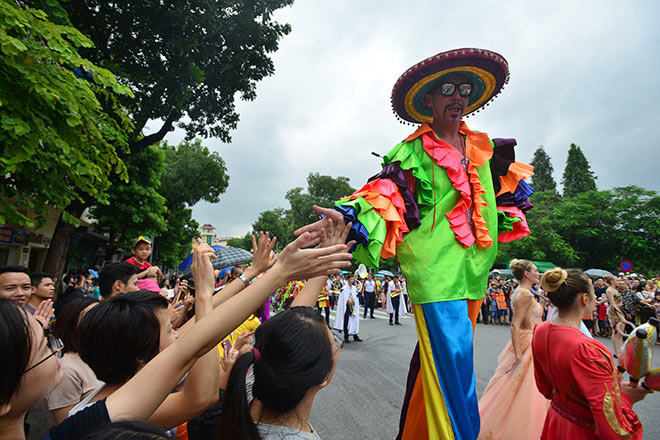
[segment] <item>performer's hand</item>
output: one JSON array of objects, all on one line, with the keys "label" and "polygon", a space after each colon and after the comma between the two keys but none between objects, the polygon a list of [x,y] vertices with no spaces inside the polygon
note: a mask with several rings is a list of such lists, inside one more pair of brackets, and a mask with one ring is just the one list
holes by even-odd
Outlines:
[{"label": "performer's hand", "polygon": [[652,391],[646,389],[638,386],[629,382],[621,382],[621,391],[633,400],[633,403],[643,400],[647,394],[651,393]]},{"label": "performer's hand", "polygon": [[295,236],[299,236],[305,232],[310,232],[316,235],[321,235],[321,229],[324,228],[327,230],[328,226],[328,221],[331,220],[336,224],[341,224],[340,221],[343,222],[343,215],[339,212],[333,209],[324,208],[314,205],[313,208],[316,213],[325,217],[316,222],[302,227],[293,232]]}]

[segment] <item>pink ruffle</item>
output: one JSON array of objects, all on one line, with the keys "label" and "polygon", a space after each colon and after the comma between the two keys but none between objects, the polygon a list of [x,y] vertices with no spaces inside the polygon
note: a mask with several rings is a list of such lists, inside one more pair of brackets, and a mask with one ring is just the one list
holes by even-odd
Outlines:
[{"label": "pink ruffle", "polygon": [[525,214],[518,207],[512,206],[498,206],[497,209],[508,214],[512,217],[521,219],[522,221],[513,223],[513,230],[498,235],[498,242],[510,242],[530,235],[530,229],[529,229]]},{"label": "pink ruffle", "polygon": [[[461,162],[463,157],[459,151],[449,144],[437,139],[430,127],[420,133],[425,151],[435,160],[437,164],[445,169],[452,185],[460,193],[461,198],[453,209],[446,216],[457,239],[464,247],[469,247],[476,242],[477,246],[484,248],[492,246],[493,242],[480,209],[488,204],[481,198],[485,193],[481,185],[477,168],[485,163],[492,155],[492,150],[487,135],[470,131],[464,123],[462,123],[460,132],[466,135],[466,148],[470,161],[468,165],[466,174]],[[467,213],[472,207],[472,223],[474,227],[474,234],[470,226]]]}]

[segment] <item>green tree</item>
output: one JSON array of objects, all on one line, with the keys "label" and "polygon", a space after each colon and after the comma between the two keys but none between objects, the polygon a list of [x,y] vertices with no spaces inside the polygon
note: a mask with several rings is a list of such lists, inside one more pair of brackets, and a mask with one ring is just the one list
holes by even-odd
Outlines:
[{"label": "green tree", "polygon": [[165,217],[167,211],[166,200],[158,191],[161,185],[160,176],[165,166],[165,154],[159,146],[154,145],[129,158],[125,162],[128,169],[129,183],[113,186],[108,192],[109,204],[95,204],[90,210],[91,216],[96,220],[98,229],[109,234],[109,249],[130,249],[134,238],[140,235],[155,237],[161,235],[167,228]]},{"label": "green tree", "polygon": [[610,232],[613,242],[618,245],[609,252],[610,258],[609,267],[615,269],[623,259],[633,262],[636,271],[654,274],[660,272],[660,264],[657,259],[660,252],[660,195],[655,191],[633,186],[611,189],[610,205],[613,211],[612,216],[614,221]]},{"label": "green tree", "polygon": [[192,206],[202,200],[212,203],[217,203],[229,184],[229,178],[224,160],[216,152],[212,152],[204,146],[199,138],[191,142],[183,142],[176,146],[172,146],[164,142],[161,147],[165,156],[165,165],[160,176],[161,185],[159,192],[165,197],[167,209],[165,216],[166,226],[155,248],[155,257],[167,267],[172,267],[178,264],[190,251],[191,239],[199,234],[197,229],[199,225],[192,217]]},{"label": "green tree", "polygon": [[[275,10],[291,4],[293,0],[268,0],[230,4],[200,0],[178,2],[151,0],[136,2],[90,2],[86,0],[69,0],[62,3],[73,26],[89,37],[94,45],[81,51],[82,55],[114,72],[134,93],[135,99],[120,101],[130,116],[133,126],[128,136],[128,150],[117,151],[120,157],[137,154],[148,146],[159,142],[176,126],[186,130],[188,138],[214,136],[226,141],[230,140],[229,132],[237,126],[238,116],[235,107],[235,97],[250,101],[256,97],[256,83],[275,71],[270,55],[278,49],[278,41],[291,30],[289,25],[276,23],[272,15]],[[60,221],[55,232],[61,241],[51,244],[44,269],[56,273],[61,271],[70,233]],[[95,200],[90,200],[81,206],[70,206],[67,210],[70,216],[77,217]],[[146,134],[147,122],[158,125],[153,132]]]},{"label": "green tree", "polygon": [[552,192],[534,193],[531,198],[536,207],[526,213],[532,236],[510,243],[500,243],[497,261],[504,261],[516,258],[550,261],[565,267],[596,268],[616,271],[621,260],[632,260],[637,271],[655,273],[660,267],[657,258],[660,248],[660,197],[657,192],[633,186],[603,191],[591,191],[580,193],[572,198],[562,198]]},{"label": "green tree", "polygon": [[533,158],[530,164],[534,167],[534,174],[531,183],[535,190],[540,192],[547,191],[551,191],[556,192],[556,183],[552,175],[554,170],[549,156],[545,151],[542,145],[541,145],[535,150]]},{"label": "green tree", "polygon": [[340,176],[335,178],[331,176],[321,175],[318,173],[310,173],[307,179],[308,189],[307,193],[303,192],[303,189],[299,187],[294,188],[288,191],[285,197],[290,203],[289,215],[288,215],[292,231],[300,227],[317,220],[318,216],[312,209],[313,205],[317,205],[326,207],[333,206],[335,201],[341,198],[349,195],[356,190],[350,186],[348,178]]},{"label": "green tree", "polygon": [[274,208],[276,209],[261,212],[256,222],[252,226],[255,233],[260,231],[269,232],[271,236],[277,237],[278,241],[277,248],[281,249],[283,245],[293,240],[293,230],[289,224],[287,211],[281,208]]},{"label": "green tree", "polygon": [[565,168],[563,173],[562,182],[564,188],[563,197],[574,197],[578,194],[589,191],[596,190],[595,176],[589,164],[580,147],[573,143],[569,149]]},{"label": "green tree", "polygon": [[165,155],[165,166],[161,174],[161,193],[167,200],[169,206],[184,204],[192,206],[203,200],[212,203],[220,202],[220,195],[226,191],[229,183],[229,178],[225,162],[217,152],[213,152],[203,145],[201,139],[195,139],[189,143],[185,141],[173,147],[166,142],[162,144]]},{"label": "green tree", "polygon": [[227,246],[241,248],[250,251],[252,248],[252,234],[248,232],[242,237],[229,239],[227,242]]},{"label": "green tree", "polygon": [[556,217],[556,211],[563,201],[562,197],[551,191],[545,192],[535,192],[530,198],[535,207],[526,213],[526,215],[531,232],[530,236],[508,243],[499,243],[497,261],[509,261],[514,258],[524,258],[539,261],[550,261],[563,266],[572,266],[581,259],[578,251],[566,241],[557,228]]},{"label": "green tree", "polygon": [[[14,223],[29,227],[39,227],[45,223],[43,216],[47,205],[62,209],[74,203],[79,204],[86,198],[106,202],[105,191],[110,185],[109,175],[114,172],[120,178],[126,178],[126,169],[117,154],[128,146],[127,130],[132,128],[126,112],[116,103],[116,95],[131,99],[132,93],[126,86],[120,85],[110,71],[97,66],[79,54],[82,49],[90,47],[92,42],[71,26],[55,24],[49,20],[45,12],[25,6],[23,2],[4,1],[0,6],[0,103],[0,223]],[[38,215],[36,224],[25,215],[26,208],[32,208]],[[54,14],[62,12],[55,1],[46,2]],[[65,212],[62,219],[75,223],[78,216],[72,216]]]},{"label": "green tree", "polygon": [[190,251],[191,239],[198,234],[198,223],[193,219],[191,206],[202,200],[217,203],[228,185],[229,179],[224,161],[216,152],[212,152],[202,145],[200,139],[173,146],[166,143],[149,147],[141,153],[129,157],[126,161],[129,166],[129,183],[113,186],[109,191],[110,205],[94,205],[91,212],[98,221],[100,228],[110,234],[110,249],[127,248],[132,238],[141,234],[154,236],[154,260],[166,267],[175,267]]}]

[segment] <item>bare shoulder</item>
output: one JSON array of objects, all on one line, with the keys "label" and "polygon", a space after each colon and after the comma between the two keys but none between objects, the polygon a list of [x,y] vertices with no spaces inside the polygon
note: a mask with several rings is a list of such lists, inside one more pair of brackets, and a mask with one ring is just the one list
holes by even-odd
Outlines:
[{"label": "bare shoulder", "polygon": [[529,289],[523,288],[519,288],[513,293],[520,299],[527,298],[529,299],[533,298],[533,295]]}]

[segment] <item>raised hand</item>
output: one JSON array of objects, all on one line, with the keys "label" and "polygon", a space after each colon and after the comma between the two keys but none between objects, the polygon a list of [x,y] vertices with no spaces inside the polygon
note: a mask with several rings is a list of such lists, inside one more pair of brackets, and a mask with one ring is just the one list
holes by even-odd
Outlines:
[{"label": "raised hand", "polygon": [[247,330],[243,330],[238,336],[235,341],[234,346],[235,350],[240,350],[244,345],[249,344],[253,344],[253,336],[254,332],[248,332]]},{"label": "raised hand", "polygon": [[215,287],[215,281],[214,270],[210,259],[216,258],[215,251],[207,244],[203,243],[198,238],[198,245],[193,252],[193,259],[191,269],[195,283],[196,293],[201,287],[203,291],[210,289],[211,293]]},{"label": "raised hand", "polygon": [[277,260],[277,255],[272,259],[270,259],[270,255],[277,241],[277,237],[270,238],[268,232],[264,233],[260,231],[258,239],[254,236],[252,236],[252,241],[253,245],[252,249],[253,255],[252,265],[257,273],[259,274],[266,271],[272,267]]},{"label": "raised hand", "polygon": [[[325,227],[321,229],[321,247],[326,247],[338,244],[344,244],[352,227],[352,223],[344,223],[343,219],[338,223],[331,219],[329,219],[327,223],[327,228]],[[355,242],[356,241],[352,241],[346,245],[350,249]]]},{"label": "raised hand", "polygon": [[48,299],[41,302],[37,307],[33,315],[36,320],[41,324],[43,328],[47,328],[54,313],[52,300]]},{"label": "raised hand", "polygon": [[288,245],[279,255],[278,261],[272,270],[277,268],[281,275],[286,281],[313,278],[317,276],[333,274],[339,273],[341,268],[350,266],[351,253],[347,253],[347,246],[343,244],[314,249],[303,249],[318,244],[321,240],[320,236],[314,237],[310,233],[306,232],[301,235],[293,242]]},{"label": "raised hand", "polygon": [[299,236],[304,233],[309,232],[321,235],[321,229],[327,229],[329,220],[331,220],[336,224],[340,224],[340,221],[343,222],[343,215],[339,212],[333,209],[324,208],[314,205],[313,208],[316,213],[325,217],[316,222],[302,227],[293,232],[295,236]]}]

